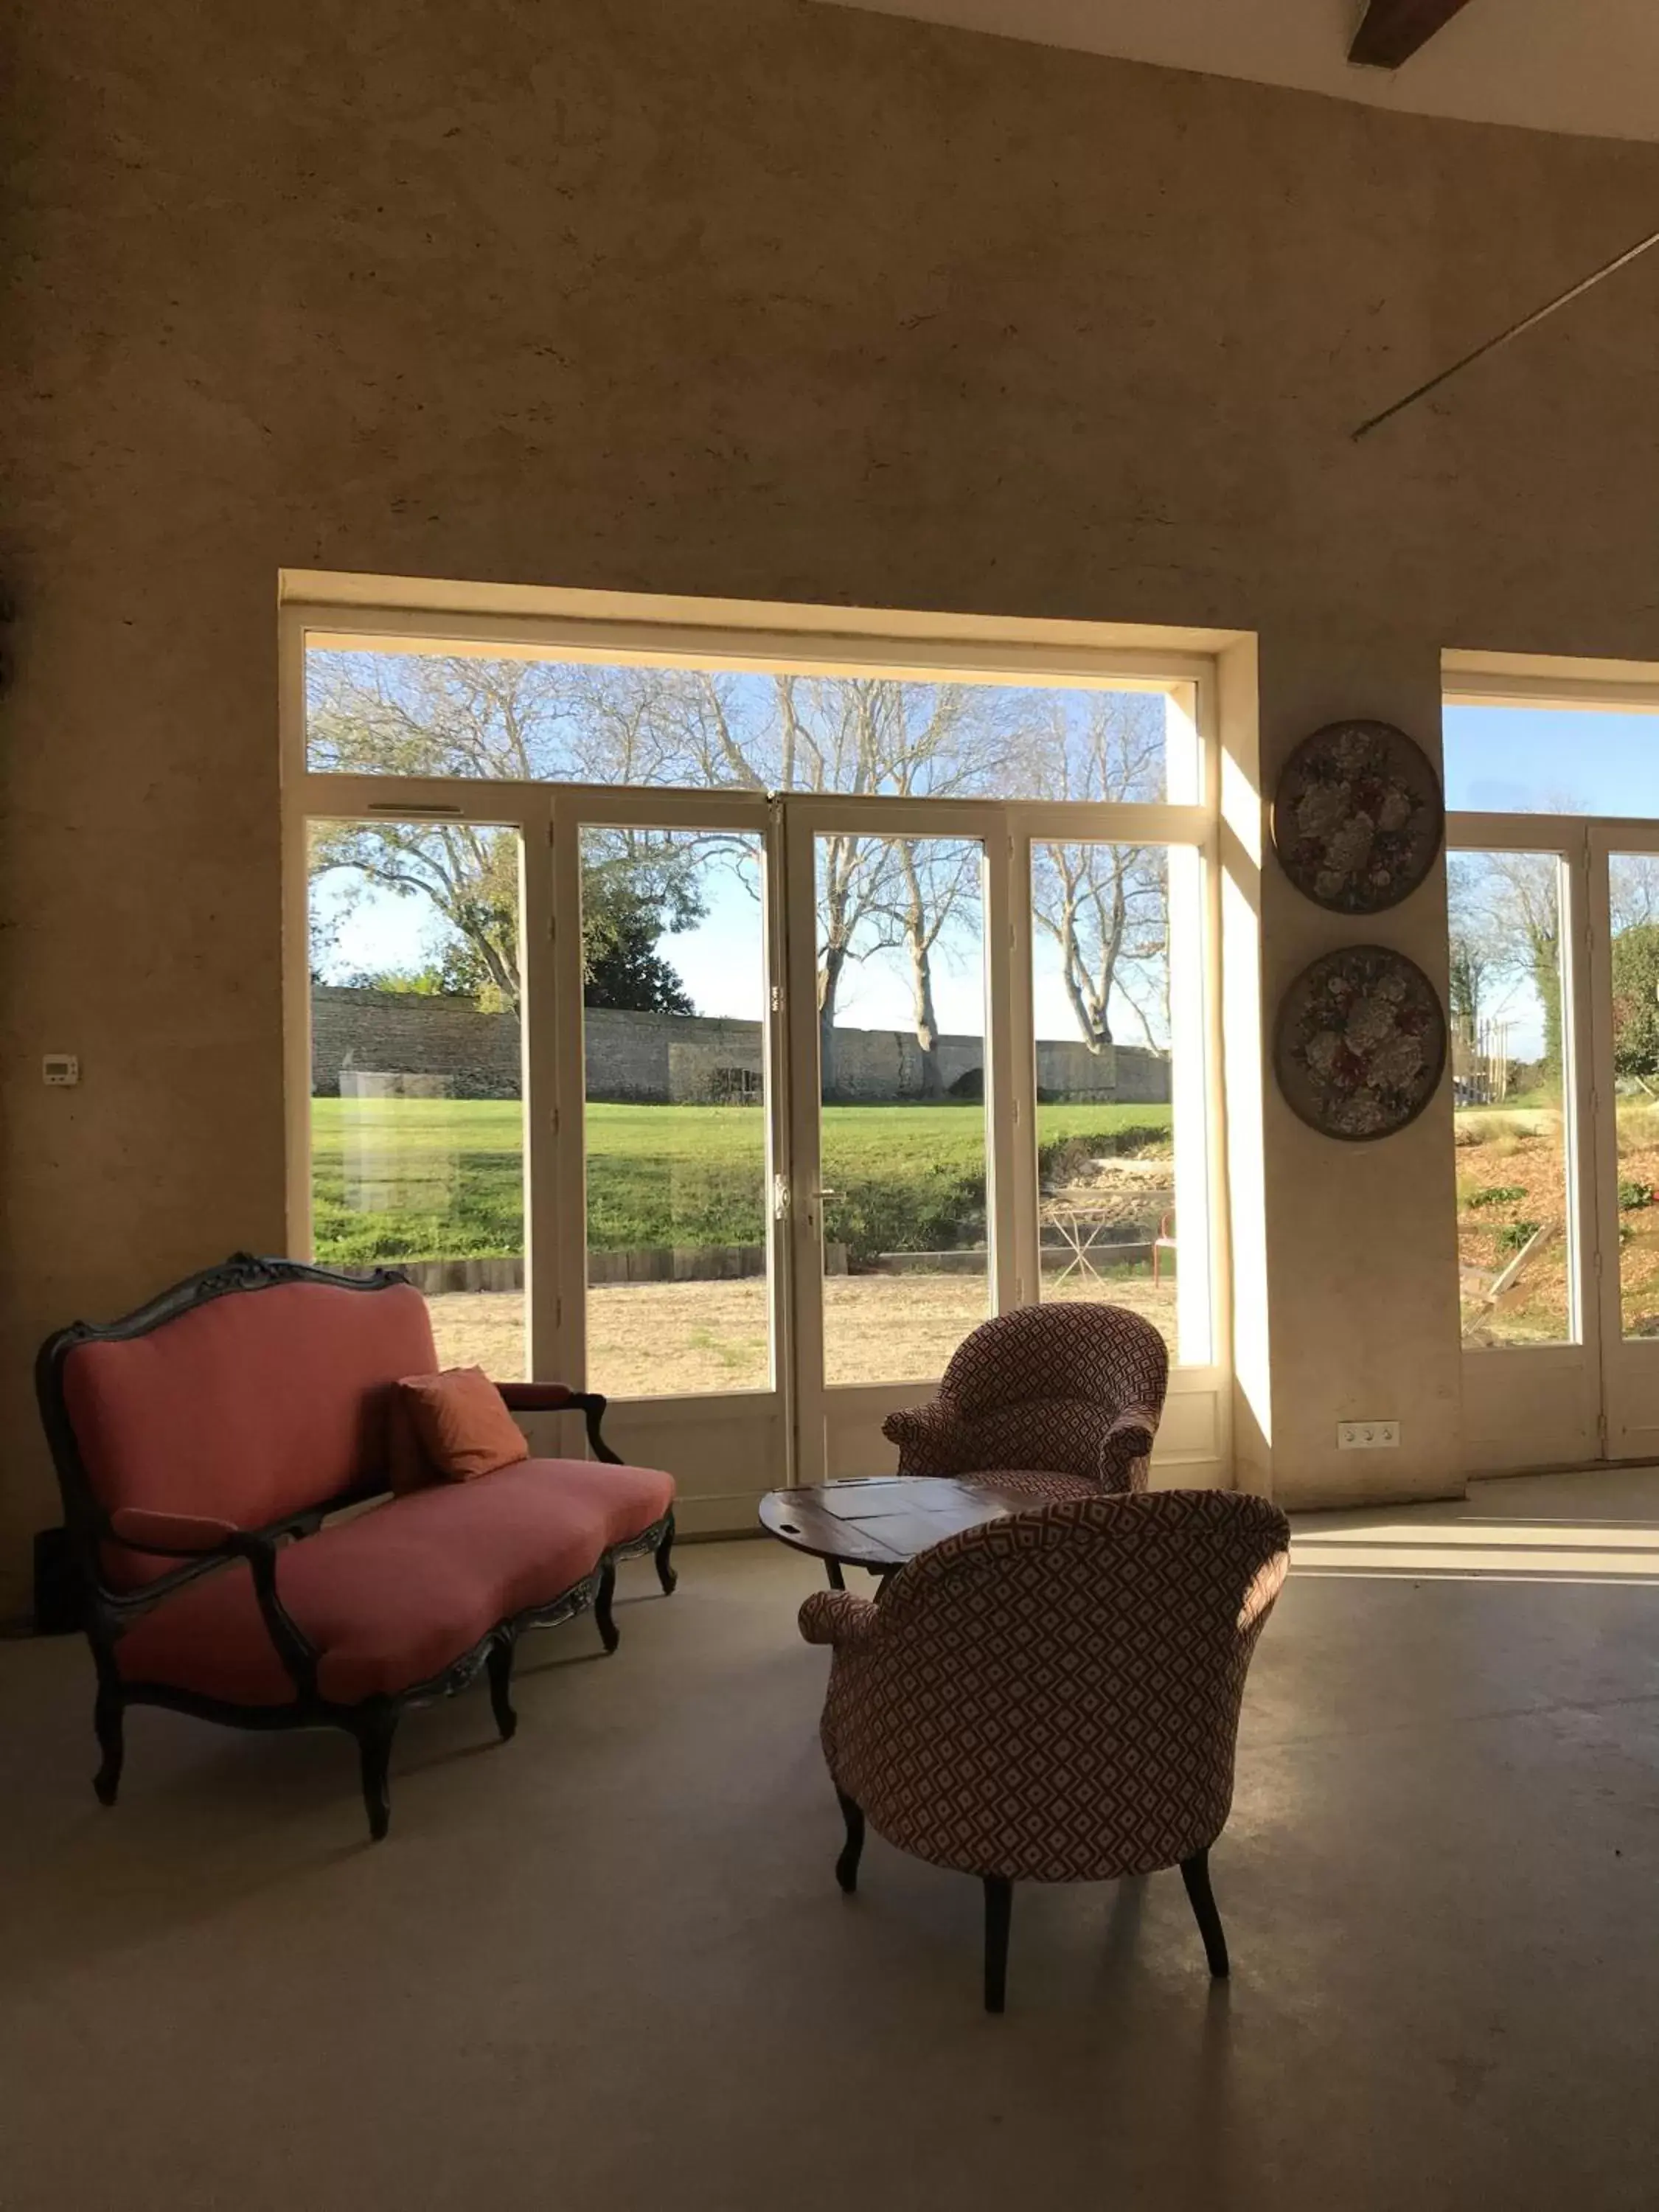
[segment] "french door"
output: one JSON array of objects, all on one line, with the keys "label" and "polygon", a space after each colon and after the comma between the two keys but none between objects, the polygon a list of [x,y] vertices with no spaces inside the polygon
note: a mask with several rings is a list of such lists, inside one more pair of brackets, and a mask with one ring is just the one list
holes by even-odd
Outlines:
[{"label": "french door", "polygon": [[[1497,966],[1498,1018],[1454,1036],[1456,1158],[1464,1337],[1465,1458],[1472,1474],[1659,1457],[1659,824],[1639,821],[1577,822],[1545,816],[1455,814],[1449,818],[1455,971],[1460,941]],[[1505,963],[1522,979],[1506,996]]]},{"label": "french door", "polygon": [[1596,1193],[1595,1234],[1605,1457],[1659,1460],[1659,1083],[1654,1073],[1659,1019],[1659,823],[1627,821],[1592,825],[1586,832],[1593,1070],[1591,1084]]},{"label": "french door", "polygon": [[[349,868],[358,834],[406,842],[413,866],[441,845],[465,846],[471,871],[517,888],[516,1005],[493,1018],[489,1052],[520,1062],[516,1087],[465,1061],[460,1079],[396,1074],[399,1006],[355,988],[310,987],[290,1081],[311,1103],[296,1129],[293,1179],[315,1205],[315,1248],[331,1258],[386,1252],[391,1227],[488,1253],[521,1212],[523,1261],[417,1261],[447,1359],[584,1383],[610,1398],[607,1435],[623,1455],[676,1474],[688,1534],[744,1528],[769,1487],[891,1468],[884,1418],[931,1395],[953,1347],[988,1315],[1051,1297],[1135,1304],[1164,1330],[1177,1363],[1160,1441],[1159,1479],[1204,1485],[1228,1479],[1224,1208],[1218,1202],[1212,854],[1207,816],[1195,805],[1105,806],[447,781],[335,776],[317,782],[294,869]],[[1103,901],[1123,942],[1113,1000],[1091,1007],[1105,1039],[1079,1042],[1089,986],[1063,916],[1085,896]],[[304,907],[292,918],[291,970],[303,974]],[[419,1025],[428,1043],[453,1017],[427,1009]],[[313,893],[311,927],[329,924],[328,895]]]},{"label": "french door", "polygon": [[[1030,1295],[1017,1257],[1033,1184],[1020,1170],[1020,1139],[1034,1125],[1028,989],[1022,993],[1010,811],[978,803],[848,799],[782,801],[784,868],[788,889],[789,1246],[793,1296],[795,1479],[805,1482],[885,1469],[893,1460],[880,1428],[887,1413],[927,1396],[952,1349],[981,1322]],[[893,917],[855,969],[836,968],[851,906],[867,881],[885,884]],[[861,1003],[879,994],[890,1012],[909,998],[909,1031],[867,1026]],[[938,1005],[948,979],[961,1045],[951,1051]],[[870,1270],[887,1243],[916,1248]],[[897,1097],[909,1103],[895,1113],[862,1103]],[[904,1213],[930,1224],[917,1234]]]},{"label": "french door", "polygon": [[[557,789],[551,798],[557,1093],[558,1368],[607,1393],[617,1448],[676,1472],[689,1529],[741,1527],[765,1488],[890,1468],[884,1417],[930,1395],[954,1346],[989,1315],[1047,1296],[1149,1298],[1180,1359],[1165,1433],[1166,1480],[1222,1480],[1227,1406],[1216,1311],[1224,1258],[1212,1184],[1208,871],[1187,808],[1146,809],[1137,831],[1169,838],[1128,846],[1107,809],[939,800]],[[684,883],[700,921],[662,944],[716,1015],[676,1017],[660,1065],[616,1053],[638,1019],[583,1004],[585,930],[572,902],[593,896],[609,860]],[[1034,1041],[1060,984],[1044,964],[1048,877],[1106,884],[1139,918],[1148,1017],[1168,1022],[1162,1046],[1100,1056]],[[1105,1241],[1059,1279],[1042,1217],[1068,1145],[1096,1181],[1079,1198]],[[629,1207],[628,1253],[607,1252],[617,1198]],[[647,1212],[667,1249],[637,1249]],[[1087,1158],[1117,1142],[1151,1158]]]}]

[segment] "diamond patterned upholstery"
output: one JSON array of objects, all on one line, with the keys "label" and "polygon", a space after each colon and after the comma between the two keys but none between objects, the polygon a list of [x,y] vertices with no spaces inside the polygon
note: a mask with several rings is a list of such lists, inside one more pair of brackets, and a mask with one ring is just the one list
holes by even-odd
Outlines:
[{"label": "diamond patterned upholstery", "polygon": [[888,1417],[883,1433],[899,1446],[900,1474],[941,1476],[995,1474],[998,1482],[1053,1501],[1144,1489],[1168,1381],[1168,1350],[1155,1327],[1137,1314],[1109,1305],[1061,1304],[1020,1308],[981,1324],[962,1343],[947,1366],[938,1398],[927,1406]]},{"label": "diamond patterned upholstery", "polygon": [[1055,1881],[1107,1879],[1177,1865],[1212,1844],[1231,1810],[1238,1715],[1249,1661],[1288,1570],[1289,1524],[1267,1500],[1230,1492],[1170,1491],[1056,1503],[964,1531],[921,1554],[884,1583],[879,1600],[823,1591],[807,1599],[799,1619],[805,1640],[835,1647],[820,1735],[833,1781],[888,1841],[931,1863],[982,1875]]}]

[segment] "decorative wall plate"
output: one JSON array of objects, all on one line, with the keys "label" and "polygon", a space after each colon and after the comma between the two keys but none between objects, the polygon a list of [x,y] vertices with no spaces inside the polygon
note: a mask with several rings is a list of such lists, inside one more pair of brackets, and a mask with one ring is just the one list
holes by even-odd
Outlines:
[{"label": "decorative wall plate", "polygon": [[1285,1099],[1302,1120],[1323,1133],[1352,1142],[1375,1139],[1404,1128],[1423,1111],[1441,1082],[1447,1051],[1446,1021],[1441,1003],[1431,979],[1407,957],[1387,947],[1364,945],[1339,950],[1313,963],[1289,987],[1280,1007],[1275,1038],[1275,1068]]},{"label": "decorative wall plate", "polygon": [[1362,720],[1329,723],[1298,744],[1285,768],[1272,807],[1272,836],[1281,865],[1295,886],[1323,908],[1346,915],[1371,915],[1398,904],[1425,879],[1438,850],[1443,830],[1443,799],[1433,767],[1412,738],[1389,723]]}]

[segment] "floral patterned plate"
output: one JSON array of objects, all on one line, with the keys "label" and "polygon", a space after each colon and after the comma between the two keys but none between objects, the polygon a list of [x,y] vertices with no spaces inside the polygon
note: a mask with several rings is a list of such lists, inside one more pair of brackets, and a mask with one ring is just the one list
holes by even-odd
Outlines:
[{"label": "floral patterned plate", "polygon": [[1275,1046],[1275,1069],[1285,1097],[1301,1119],[1323,1133],[1354,1142],[1382,1138],[1404,1127],[1422,1112],[1440,1083],[1446,1060],[1447,1032],[1442,1004],[1430,979],[1406,956],[1386,947],[1367,945],[1339,950],[1315,962],[1289,987],[1279,1011]]},{"label": "floral patterned plate", "polygon": [[1327,725],[1297,746],[1280,779],[1272,812],[1272,837],[1281,864],[1296,888],[1328,910],[1353,915],[1376,913],[1398,904],[1425,880],[1438,850],[1443,827],[1443,796],[1433,768],[1423,752],[1403,732],[1382,720],[1349,720]]}]

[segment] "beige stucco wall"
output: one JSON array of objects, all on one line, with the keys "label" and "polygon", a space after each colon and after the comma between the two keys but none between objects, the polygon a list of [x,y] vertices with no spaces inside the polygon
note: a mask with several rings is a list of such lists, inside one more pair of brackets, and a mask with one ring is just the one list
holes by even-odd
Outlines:
[{"label": "beige stucco wall", "polygon": [[[0,568],[18,608],[3,757],[3,1120],[7,1218],[0,1574],[15,1595],[27,1533],[52,1510],[27,1392],[27,1357],[47,1326],[106,1311],[233,1247],[283,1241],[274,595],[279,566],[1230,627],[1260,634],[1262,747],[1270,768],[1310,723],[1334,712],[1395,713],[1431,745],[1443,644],[1658,658],[1659,280],[1633,271],[1362,447],[1347,429],[1398,391],[1651,225],[1659,151],[1413,118],[779,0],[575,0],[561,8],[451,0],[293,0],[282,9],[62,0],[18,21],[9,118],[20,159],[7,234],[15,373],[0,422],[9,459]],[[1335,1462],[1330,1430],[1344,1411],[1399,1414],[1407,1446],[1382,1472],[1402,1489],[1443,1488],[1457,1457],[1448,1109],[1370,1153],[1324,1144],[1265,1104],[1273,1479],[1288,1497],[1338,1497],[1380,1479],[1378,1455]],[[1291,895],[1269,863],[1259,884],[1267,993],[1342,932]],[[1441,969],[1444,894],[1437,880],[1377,931]],[[82,1087],[44,1090],[40,1054],[79,1052]]]}]

